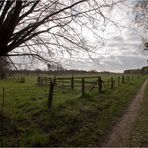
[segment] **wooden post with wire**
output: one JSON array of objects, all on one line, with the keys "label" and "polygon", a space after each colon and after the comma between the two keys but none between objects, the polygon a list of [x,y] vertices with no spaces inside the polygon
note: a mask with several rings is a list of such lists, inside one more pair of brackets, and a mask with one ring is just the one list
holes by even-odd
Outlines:
[{"label": "wooden post with wire", "polygon": [[120,86],[120,76],[118,76],[118,86]]},{"label": "wooden post with wire", "polygon": [[3,90],[2,94],[3,92],[2,97],[2,117],[4,113],[4,105],[5,93],[5,88],[3,88]]},{"label": "wooden post with wire", "polygon": [[53,99],[54,88],[55,82],[51,80],[50,84],[50,88],[48,98],[48,108],[51,108]]},{"label": "wooden post with wire", "polygon": [[86,79],[82,78],[82,84],[81,93],[81,97],[84,97],[85,93],[85,80]]},{"label": "wooden post with wire", "polygon": [[71,89],[74,89],[74,77],[72,75],[71,82]]},{"label": "wooden post with wire", "polygon": [[111,78],[111,89],[115,88],[114,87],[114,81],[112,76]]},{"label": "wooden post with wire", "polygon": [[125,83],[125,78],[123,74],[122,77],[122,83]]},{"label": "wooden post with wire", "polygon": [[102,91],[102,81],[100,76],[98,79],[98,83],[99,93],[103,92]]}]

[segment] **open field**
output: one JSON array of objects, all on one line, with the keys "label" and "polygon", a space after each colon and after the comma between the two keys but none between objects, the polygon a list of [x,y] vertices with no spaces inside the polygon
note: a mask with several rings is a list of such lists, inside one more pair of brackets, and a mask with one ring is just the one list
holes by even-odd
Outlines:
[{"label": "open field", "polygon": [[[0,81],[0,95],[2,95],[2,88],[5,87],[4,118],[1,117],[2,122],[0,124],[1,127],[0,132],[0,146],[99,146],[103,139],[105,135],[112,126],[119,118],[122,114],[143,82],[145,78],[144,75],[142,78],[133,80],[112,89],[108,89],[99,94],[97,89],[90,94],[86,94],[83,98],[80,95],[80,89],[75,88],[74,90],[67,88],[56,88],[53,101],[53,105],[51,109],[47,109],[47,100],[49,91],[49,87],[39,86],[37,84],[36,77],[30,77],[26,78],[26,83],[16,83],[15,81],[5,80]],[[106,75],[103,79],[109,79]],[[0,98],[0,103],[2,103],[2,99]]]}]

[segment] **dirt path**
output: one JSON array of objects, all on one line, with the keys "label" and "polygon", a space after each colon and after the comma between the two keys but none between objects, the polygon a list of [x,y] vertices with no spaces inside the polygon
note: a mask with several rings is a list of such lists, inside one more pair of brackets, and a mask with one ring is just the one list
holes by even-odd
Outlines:
[{"label": "dirt path", "polygon": [[140,89],[140,90],[136,96],[133,101],[130,105],[126,112],[121,118],[118,123],[114,126],[113,127],[111,132],[107,138],[106,139],[103,145],[101,146],[106,147],[120,147],[120,146],[124,147],[129,146],[128,143],[129,143],[129,139],[130,131],[132,127],[134,122],[135,122],[135,119],[140,107],[140,105],[142,101],[144,94],[144,90],[146,85],[148,81],[148,78],[144,83]]}]

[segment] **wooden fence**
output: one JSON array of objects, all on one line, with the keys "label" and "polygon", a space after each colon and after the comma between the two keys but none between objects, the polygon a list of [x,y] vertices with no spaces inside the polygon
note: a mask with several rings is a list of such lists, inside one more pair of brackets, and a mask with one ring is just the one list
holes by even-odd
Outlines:
[{"label": "wooden fence", "polygon": [[121,84],[128,82],[132,80],[134,80],[140,77],[139,75],[135,75],[129,76],[122,75],[115,78],[116,77],[111,77],[105,80],[100,77],[101,76],[95,77],[66,77],[68,78],[60,77],[53,77],[55,78],[47,77],[38,77],[37,80],[37,84],[40,85],[46,86],[50,86],[51,81],[53,81],[55,86],[58,87],[69,88],[73,89],[82,87],[82,83],[85,83],[84,86],[91,89],[91,87],[95,88],[98,87],[97,84],[99,85],[100,89],[100,93],[101,92],[103,88],[109,88],[113,89],[115,87],[120,85]]},{"label": "wooden fence", "polygon": [[25,77],[7,77],[8,80],[14,81],[18,83],[25,83]]},{"label": "wooden fence", "polygon": [[99,77],[94,76],[96,77],[65,77],[67,78],[61,77],[53,77],[55,78],[47,77],[38,77],[37,79],[37,83],[38,85],[47,86],[51,89],[49,91],[48,102],[48,106],[49,108],[52,104],[53,97],[54,91],[54,90],[56,87],[61,88],[66,88],[77,89],[79,88],[81,92],[80,92],[82,97],[86,95],[85,94],[90,92],[95,89],[97,89],[99,93],[102,93],[104,90],[109,89],[114,89],[114,88],[133,80],[141,78],[140,77],[140,75],[123,75],[121,76],[111,77],[107,79],[103,80],[102,77],[98,76]]}]

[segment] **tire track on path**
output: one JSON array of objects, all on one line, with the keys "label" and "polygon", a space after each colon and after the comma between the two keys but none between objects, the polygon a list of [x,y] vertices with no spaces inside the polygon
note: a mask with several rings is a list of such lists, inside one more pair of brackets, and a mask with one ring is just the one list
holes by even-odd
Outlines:
[{"label": "tire track on path", "polygon": [[138,112],[142,101],[144,96],[144,92],[146,85],[148,81],[148,78],[143,84],[136,96],[133,100],[131,104],[129,106],[127,110],[123,116],[121,118],[113,127],[110,133],[106,138],[103,144],[101,145],[104,147],[124,147],[129,146],[129,138],[130,132],[133,126],[133,122],[134,123]]}]

